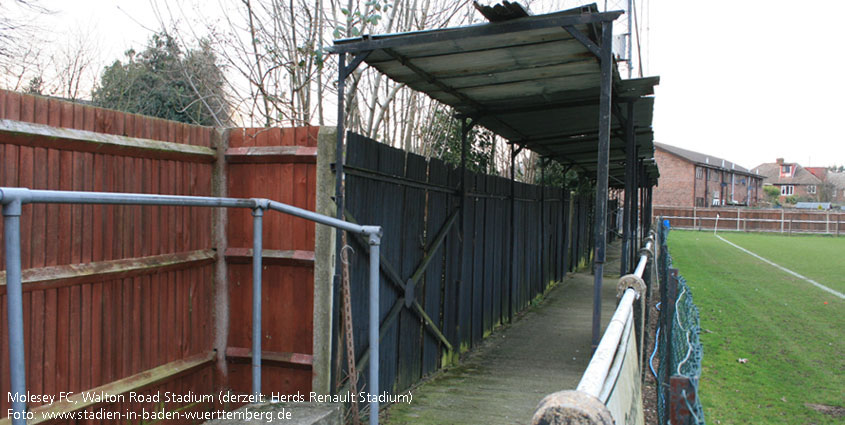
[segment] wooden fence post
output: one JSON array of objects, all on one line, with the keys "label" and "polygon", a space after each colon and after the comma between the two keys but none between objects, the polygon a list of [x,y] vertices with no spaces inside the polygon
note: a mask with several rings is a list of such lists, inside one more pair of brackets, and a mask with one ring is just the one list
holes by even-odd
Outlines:
[{"label": "wooden fence post", "polygon": [[784,210],[782,207],[781,212],[781,233],[784,233],[784,229],[785,217]]},{"label": "wooden fence post", "polygon": [[828,234],[830,233],[830,228],[829,230],[830,222],[830,214],[829,210],[826,214],[826,229],[825,233]]},{"label": "wooden fence post", "polygon": [[791,218],[789,221],[788,234],[788,236],[791,236],[792,234],[793,221]]},{"label": "wooden fence post", "polygon": [[740,220],[741,210],[738,206],[737,210],[736,229],[738,232],[740,229]]},{"label": "wooden fence post", "polygon": [[690,379],[687,376],[675,375],[670,378],[669,390],[670,396],[667,404],[669,407],[669,423],[676,425],[684,425],[693,423],[693,415],[688,406],[692,406],[695,402],[696,397],[695,390]]}]

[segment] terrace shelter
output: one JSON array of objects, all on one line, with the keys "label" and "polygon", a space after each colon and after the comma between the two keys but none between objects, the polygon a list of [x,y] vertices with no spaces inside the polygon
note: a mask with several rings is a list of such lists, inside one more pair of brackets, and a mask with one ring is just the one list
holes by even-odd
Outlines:
[{"label": "terrace shelter", "polygon": [[[465,171],[468,132],[474,125],[481,125],[507,140],[511,147],[511,180],[516,156],[524,148],[536,151],[545,161],[555,161],[595,181],[594,265],[595,271],[593,329],[593,345],[599,340],[600,292],[606,245],[608,188],[624,188],[626,201],[639,198],[647,215],[651,189],[659,175],[653,156],[652,116],[654,87],[659,81],[658,77],[621,80],[612,51],[612,25],[622,11],[601,12],[593,5],[533,17],[520,12],[499,14],[488,8],[482,11],[497,22],[451,28],[382,35],[371,35],[335,41],[330,50],[339,55],[338,124],[337,155],[342,159],[344,136],[344,111],[345,79],[363,62],[391,78],[454,108],[462,124],[462,167]],[[623,274],[632,270],[637,237],[637,223],[648,223],[646,215],[639,221],[634,208],[625,208],[622,265]],[[338,217],[343,210],[341,185],[343,160],[338,160],[337,172]],[[462,203],[466,200],[466,189],[462,183]],[[462,212],[460,222],[465,224],[469,217]]]},{"label": "terrace shelter", "polygon": [[[339,56],[336,186],[337,215],[341,218],[344,209],[342,185],[343,177],[345,79],[363,62],[390,78],[453,108],[462,125],[460,229],[467,228],[469,217],[464,206],[467,202],[466,173],[467,135],[473,126],[481,125],[507,140],[511,147],[511,206],[514,201],[513,189],[515,158],[523,149],[533,150],[543,158],[543,165],[553,160],[591,180],[595,184],[592,341],[594,349],[600,339],[601,291],[606,254],[608,192],[610,188],[624,189],[626,202],[624,225],[621,269],[623,274],[633,271],[635,251],[643,232],[637,230],[638,225],[645,229],[649,220],[651,189],[659,177],[654,155],[652,120],[654,86],[660,81],[657,77],[622,80],[612,52],[613,22],[622,11],[602,12],[592,5],[549,14],[532,16],[516,8],[499,13],[494,9],[482,7],[482,13],[494,22],[461,27],[381,35],[371,35],[335,41],[329,50]],[[643,207],[637,217],[637,199]],[[511,261],[515,254],[511,244]]]}]

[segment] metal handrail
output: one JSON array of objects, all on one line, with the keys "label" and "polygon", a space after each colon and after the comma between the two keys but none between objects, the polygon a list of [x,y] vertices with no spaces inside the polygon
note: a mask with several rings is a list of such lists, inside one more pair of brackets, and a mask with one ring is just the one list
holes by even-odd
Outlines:
[{"label": "metal handrail", "polygon": [[[273,210],[343,230],[367,236],[370,247],[369,276],[369,299],[370,303],[369,332],[370,347],[369,378],[370,392],[378,395],[379,323],[379,251],[382,233],[381,226],[364,226],[337,219],[283,203],[262,198],[235,198],[123,193],[40,190],[15,187],[1,187],[0,192],[0,203],[4,220],[4,241],[6,270],[11,390],[12,395],[26,395],[20,238],[20,218],[23,204],[41,203],[182,206],[238,208],[253,209],[253,265],[252,394],[261,395],[261,300],[262,260],[263,239],[262,232],[264,210]],[[17,425],[26,425],[26,403],[16,396],[12,404],[12,424]],[[378,397],[370,397],[370,423],[377,423],[379,406]]]},{"label": "metal handrail", "polygon": [[[628,340],[627,336],[631,328],[629,322],[633,317],[633,303],[640,298],[640,294],[632,287],[625,290],[615,311],[575,391],[580,391],[598,398],[604,403],[610,392],[606,388],[613,385],[618,377],[619,368],[615,366],[618,362],[619,353],[623,353]],[[640,257],[633,275],[641,281],[649,259],[648,253],[643,253]],[[651,235],[647,240],[644,250],[651,252],[654,245]]]}]

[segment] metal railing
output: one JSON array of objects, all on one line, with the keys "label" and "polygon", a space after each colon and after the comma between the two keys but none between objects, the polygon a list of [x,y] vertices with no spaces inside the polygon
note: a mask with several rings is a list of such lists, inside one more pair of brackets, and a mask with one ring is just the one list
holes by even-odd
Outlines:
[{"label": "metal railing", "polygon": [[[262,226],[264,210],[273,210],[350,232],[367,236],[371,252],[369,258],[369,336],[370,344],[369,379],[370,391],[378,395],[379,323],[379,254],[382,232],[381,226],[362,226],[275,201],[261,198],[233,198],[121,193],[38,190],[24,188],[2,187],[0,191],[0,203],[4,220],[4,236],[9,350],[12,405],[12,424],[25,425],[27,405],[18,395],[26,395],[24,333],[20,237],[20,220],[22,205],[40,203],[175,206],[237,208],[250,208],[253,212],[253,261],[252,372],[252,393],[259,396],[261,392],[261,305],[262,251],[263,247]],[[370,424],[377,424],[379,407],[377,397],[371,397]]]},{"label": "metal railing", "polygon": [[[643,364],[644,327],[646,322],[645,303],[652,279],[651,274],[656,272],[653,266],[655,237],[652,232],[645,241],[645,245],[640,251],[639,261],[633,273],[621,277],[617,286],[620,301],[586,369],[574,391],[564,391],[552,394],[543,399],[535,412],[532,423],[536,425],[554,423],[568,423],[567,420],[589,418],[589,423],[624,423],[628,412],[632,410],[638,411],[640,420],[632,423],[642,423],[642,393],[633,394],[630,401],[631,406],[623,406],[625,412],[620,412],[618,408],[609,406],[623,372],[626,361],[633,360],[625,358],[632,348],[636,355],[634,371],[640,372],[639,365]],[[639,381],[643,378],[639,372],[637,376],[627,377]],[[637,332],[636,338],[632,338],[632,332]],[[639,305],[634,301],[641,301]],[[636,388],[641,388],[637,383]]]}]

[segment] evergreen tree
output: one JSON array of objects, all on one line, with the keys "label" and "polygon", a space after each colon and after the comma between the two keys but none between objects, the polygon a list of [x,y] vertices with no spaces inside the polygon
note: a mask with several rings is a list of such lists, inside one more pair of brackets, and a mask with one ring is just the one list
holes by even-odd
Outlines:
[{"label": "evergreen tree", "polygon": [[118,60],[104,69],[99,82],[92,95],[93,102],[98,106],[188,123],[203,125],[226,125],[229,120],[229,110],[224,89],[224,76],[208,43],[201,43],[199,47],[183,52],[174,40],[165,34],[155,34],[151,38],[146,49],[139,53],[131,49],[127,51],[125,62]]}]

